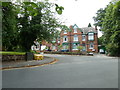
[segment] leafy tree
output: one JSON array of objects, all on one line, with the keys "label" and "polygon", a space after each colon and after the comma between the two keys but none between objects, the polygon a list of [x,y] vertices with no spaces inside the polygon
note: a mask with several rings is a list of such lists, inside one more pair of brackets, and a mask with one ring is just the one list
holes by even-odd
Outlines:
[{"label": "leafy tree", "polygon": [[[7,50],[15,50],[16,48],[20,48],[24,51],[29,51],[31,47],[31,45],[33,45],[35,40],[42,41],[43,39],[48,40],[50,40],[51,37],[54,36],[55,31],[57,27],[58,27],[60,23],[58,21],[54,16],[54,12],[51,11],[51,7],[54,5],[47,2],[15,2],[14,4],[10,2],[3,2],[2,6],[3,18],[3,32],[2,30],[3,36],[3,45],[6,49]],[[62,14],[62,12],[64,8],[62,6],[58,6],[56,3],[56,12],[57,10],[58,14]]]},{"label": "leafy tree", "polygon": [[[19,26],[22,26],[18,29],[20,30],[20,35],[19,33],[20,37],[20,42],[19,43],[22,49],[22,50],[27,51],[29,51],[31,47],[31,45],[33,45],[35,40],[37,39],[38,33],[41,33],[38,31],[42,29],[41,28],[40,22],[41,20],[41,16],[40,13],[41,15],[41,9],[40,12],[38,8],[38,11],[39,11],[37,15],[40,16],[40,17],[40,18],[35,19],[33,18],[31,22],[30,17],[31,14],[34,18],[35,17],[32,12],[30,15],[30,10],[28,9],[29,5],[30,7],[35,9],[36,11],[37,9],[36,7],[32,7],[31,4],[32,3],[24,2],[22,5],[23,9],[22,7],[22,12],[24,12],[19,19],[20,23],[19,21]],[[32,23],[33,20],[34,23]],[[39,27],[39,30],[38,29]]]},{"label": "leafy tree", "polygon": [[58,48],[58,50],[61,50],[63,46],[61,45],[59,45]]},{"label": "leafy tree", "polygon": [[[51,12],[51,8],[49,8],[53,6],[53,5],[47,2],[43,3],[44,2],[40,2],[36,5],[38,6],[37,8],[33,7],[37,10],[38,14],[34,16],[35,15],[31,16],[31,21],[29,17],[30,17],[29,14],[30,11],[27,10],[27,7],[25,2],[24,13],[22,16],[21,18],[20,16],[20,22],[21,20],[20,25],[23,26],[19,29],[21,30],[20,33],[20,38],[21,36],[20,42],[22,49],[26,51],[29,51],[31,47],[31,45],[33,45],[35,40],[39,41],[41,43],[42,40],[47,40],[47,41],[51,40],[51,39],[54,35],[55,32],[56,34],[56,29],[59,25],[59,23],[55,17],[54,16],[54,12]],[[28,5],[29,7],[29,4]]]},{"label": "leafy tree", "polygon": [[16,47],[17,49],[17,41],[18,43],[17,34],[18,36],[17,29],[17,15],[16,8],[13,6],[15,5],[10,2],[2,2],[2,43],[5,49],[10,51],[15,49]]},{"label": "leafy tree", "polygon": [[116,56],[120,55],[120,1],[116,0],[117,1],[113,0],[115,1],[109,3],[109,5],[106,5],[108,6],[104,9],[105,11],[103,15],[103,12],[100,12],[99,15],[98,13],[96,18],[100,18],[99,17],[100,15],[103,17],[100,17],[101,18],[97,20],[97,19],[96,20],[98,26],[102,27],[101,30],[102,30],[104,35],[103,36],[102,42],[106,47],[107,51],[110,55],[114,55]]},{"label": "leafy tree", "polygon": [[95,22],[95,24],[93,25],[98,26],[101,28],[102,28],[103,18],[104,20],[106,10],[102,8],[101,8],[97,11],[96,15],[97,14],[96,18],[95,15],[93,18]]},{"label": "leafy tree", "polygon": [[120,50],[120,41],[119,43],[120,37],[120,30],[119,32],[120,28],[119,24],[120,26],[120,20],[119,22],[120,18],[120,15],[119,17],[120,13],[119,9],[120,7],[120,0],[119,2],[113,3],[111,2],[108,6],[106,10],[104,21],[102,27],[103,27],[102,31],[104,32],[105,37],[104,37],[107,42],[106,41],[106,46],[107,50],[110,54],[111,55],[118,55],[120,53],[119,48]]},{"label": "leafy tree", "polygon": [[60,6],[57,5],[59,4],[55,4],[56,8],[54,9],[58,12],[57,13],[61,15],[63,10],[64,10],[64,7]]}]

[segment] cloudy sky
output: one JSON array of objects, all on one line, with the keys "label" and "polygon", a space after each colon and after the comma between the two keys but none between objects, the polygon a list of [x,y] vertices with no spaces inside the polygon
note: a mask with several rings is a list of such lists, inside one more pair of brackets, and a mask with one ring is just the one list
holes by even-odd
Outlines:
[{"label": "cloudy sky", "polygon": [[[69,26],[72,25],[77,24],[80,28],[85,27],[87,27],[89,22],[90,24],[91,22],[92,27],[94,23],[93,16],[95,16],[98,9],[103,8],[107,7],[105,6],[108,5],[111,0],[50,0],[50,2],[57,3],[59,5],[64,7],[64,10],[62,15],[58,15],[58,17],[59,17],[61,21],[65,22],[65,25]],[[99,36],[101,36],[101,34],[99,31]]]}]

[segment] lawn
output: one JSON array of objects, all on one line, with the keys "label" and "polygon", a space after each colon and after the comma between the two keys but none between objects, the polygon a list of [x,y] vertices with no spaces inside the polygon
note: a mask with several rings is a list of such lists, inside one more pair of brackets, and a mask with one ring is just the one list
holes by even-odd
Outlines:
[{"label": "lawn", "polygon": [[0,54],[5,55],[23,55],[27,52],[19,52],[7,51],[0,51]]}]

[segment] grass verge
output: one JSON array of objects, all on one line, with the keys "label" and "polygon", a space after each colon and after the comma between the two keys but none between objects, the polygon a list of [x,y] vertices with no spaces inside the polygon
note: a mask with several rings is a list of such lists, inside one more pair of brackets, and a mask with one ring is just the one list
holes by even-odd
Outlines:
[{"label": "grass verge", "polygon": [[0,51],[0,54],[5,55],[23,55],[27,52],[19,52],[7,51]]}]

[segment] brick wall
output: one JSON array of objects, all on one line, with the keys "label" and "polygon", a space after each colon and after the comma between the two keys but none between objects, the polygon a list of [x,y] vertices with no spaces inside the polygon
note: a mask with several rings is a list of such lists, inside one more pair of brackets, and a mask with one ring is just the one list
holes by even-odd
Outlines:
[{"label": "brick wall", "polygon": [[[73,26],[70,26],[71,32],[70,31],[66,34],[65,35],[63,30],[62,29],[60,36],[61,37],[60,40],[60,45],[62,45],[63,41],[63,36],[67,36],[68,38],[68,43],[71,43],[69,42],[73,43],[74,41],[74,35],[78,35],[78,42],[80,42],[80,45],[85,44],[87,51],[93,52],[92,51],[92,49],[89,49],[90,45],[89,47],[90,42],[93,42],[94,43],[94,47],[95,51],[93,51],[97,53],[98,51],[98,46],[97,37],[97,33],[94,33],[94,41],[88,41],[88,35],[86,35],[86,41],[82,41],[82,32],[78,29],[77,28],[77,33],[74,33],[74,31],[72,27]],[[73,46],[69,46],[69,51],[72,47]],[[71,45],[73,44],[68,44]],[[76,51],[75,49],[74,51]],[[96,30],[97,30],[97,29],[96,28]],[[73,51],[73,50],[72,49],[72,51]]]},{"label": "brick wall", "polygon": [[22,60],[26,60],[25,55],[2,55],[2,62],[7,61],[11,61]]}]

